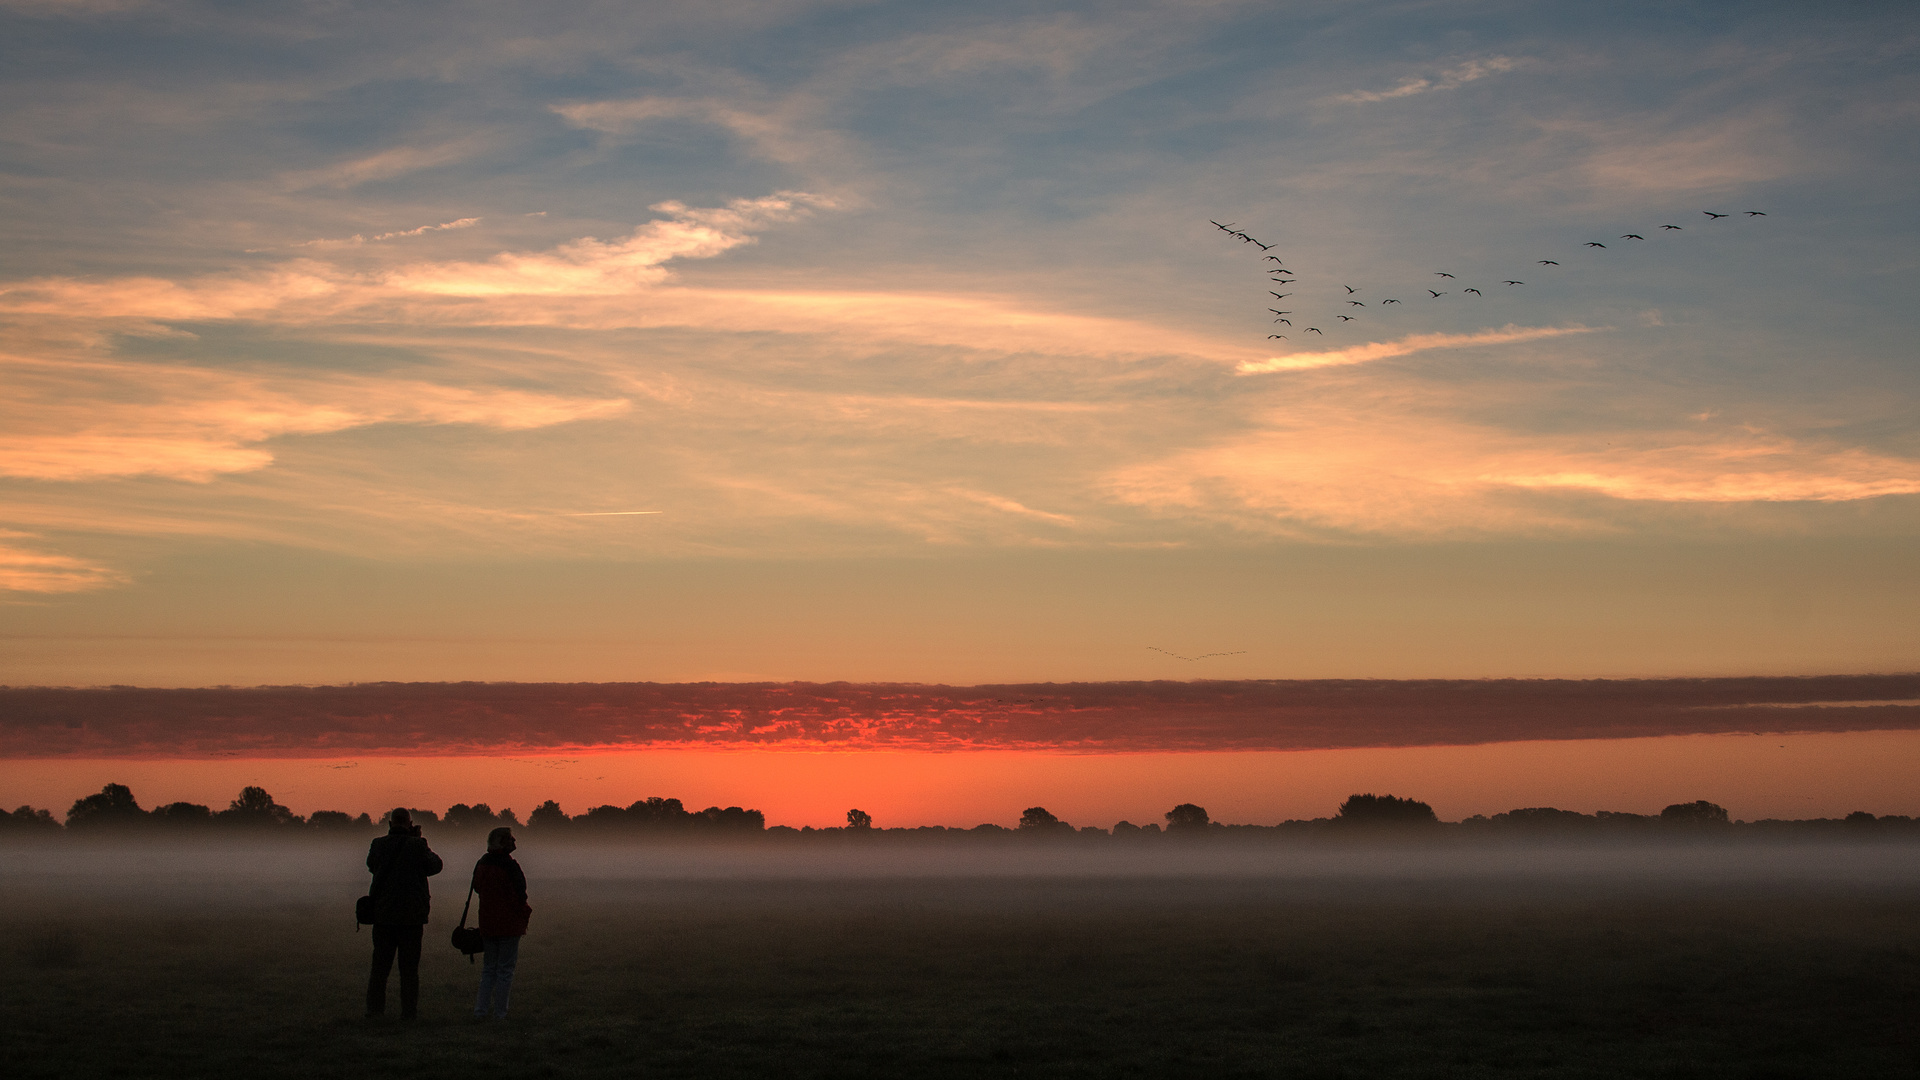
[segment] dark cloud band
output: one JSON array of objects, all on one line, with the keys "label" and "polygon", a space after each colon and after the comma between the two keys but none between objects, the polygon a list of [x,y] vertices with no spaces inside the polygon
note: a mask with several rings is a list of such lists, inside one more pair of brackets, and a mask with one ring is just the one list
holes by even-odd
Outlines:
[{"label": "dark cloud band", "polygon": [[586,748],[785,747],[941,751],[1012,749],[1094,752],[1274,750],[1472,744],[1521,740],[1622,738],[1706,733],[1920,729],[1920,674],[1816,677],[1648,680],[1300,681],[1169,681],[953,686],[867,683],[588,683],[386,683],[339,686],[190,689],[106,688],[0,688],[0,758],[76,757],[318,756],[356,754],[481,754]]}]

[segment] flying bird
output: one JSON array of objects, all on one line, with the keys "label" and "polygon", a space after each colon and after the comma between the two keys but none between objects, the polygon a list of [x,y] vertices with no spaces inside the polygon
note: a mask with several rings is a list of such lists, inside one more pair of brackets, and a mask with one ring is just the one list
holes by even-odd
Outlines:
[{"label": "flying bird", "polygon": [[1658,227],[1663,230],[1681,231],[1682,227],[1676,225],[1664,224]]},{"label": "flying bird", "polygon": [[1293,325],[1290,320],[1283,317],[1273,320],[1274,323],[1283,323],[1291,327]]},{"label": "flying bird", "polygon": [[1717,219],[1726,217],[1731,215],[1717,213],[1709,211],[1702,211],[1711,219]]},{"label": "flying bird", "polygon": [[1324,332],[1318,328],[1307,327],[1308,332],[1311,332],[1324,335]]},{"label": "flying bird", "polygon": [[1560,265],[1558,262],[1550,260],[1538,260],[1538,265],[1553,265],[1555,266]]},{"label": "flying bird", "polygon": [[1397,304],[1401,302],[1396,299],[1387,299],[1380,302],[1384,305],[1385,304]]},{"label": "flying bird", "polygon": [[1355,294],[1358,290],[1350,286],[1342,286],[1345,288],[1348,294]]},{"label": "flying bird", "polygon": [[1644,236],[1633,234],[1624,234],[1620,238],[1628,239],[1645,240]]},{"label": "flying bird", "polygon": [[1215,226],[1223,231],[1231,233],[1232,232],[1231,223],[1223,224],[1213,220],[1209,219]]},{"label": "flying bird", "polygon": [[1505,280],[1504,284],[1511,286],[1516,285],[1524,285],[1525,283],[1521,281],[1511,280]]},{"label": "flying bird", "polygon": [[1353,317],[1342,315],[1335,316],[1342,321],[1355,321]]},{"label": "flying bird", "polygon": [[1426,290],[1429,291],[1432,297],[1437,298],[1447,293],[1430,290]]},{"label": "flying bird", "polygon": [[1765,212],[1751,211],[1743,212],[1748,216],[1768,216]]},{"label": "flying bird", "polygon": [[1470,293],[1476,295],[1483,295],[1480,290],[1473,288],[1467,288],[1463,290],[1466,293]]},{"label": "flying bird", "polygon": [[1349,300],[1345,302],[1351,306],[1366,306],[1364,302],[1354,301]]},{"label": "flying bird", "polygon": [[1272,295],[1276,298],[1284,298],[1293,294],[1275,294],[1270,291],[1270,295]]},{"label": "flying bird", "polygon": [[1587,242],[1585,246],[1604,249],[1606,245],[1596,242]]},{"label": "flying bird", "polygon": [[1273,245],[1264,244],[1249,237],[1248,239],[1263,250],[1263,251],[1270,250]]},{"label": "flying bird", "polygon": [[1191,657],[1173,653],[1167,650],[1149,646],[1150,651],[1160,652],[1171,657],[1191,662],[1209,658],[1244,654],[1246,650],[1240,650],[1229,652],[1220,652],[1204,654]]},{"label": "flying bird", "polygon": [[1277,263],[1283,262],[1282,258],[1269,255],[1263,257],[1264,260],[1274,261]]},{"label": "flying bird", "polygon": [[1453,278],[1456,276],[1449,273],[1443,272],[1435,272],[1436,276],[1441,276],[1447,278]]},{"label": "flying bird", "polygon": [[1283,340],[1287,339],[1286,335],[1280,335],[1274,334],[1266,336],[1269,340],[1278,339]]}]

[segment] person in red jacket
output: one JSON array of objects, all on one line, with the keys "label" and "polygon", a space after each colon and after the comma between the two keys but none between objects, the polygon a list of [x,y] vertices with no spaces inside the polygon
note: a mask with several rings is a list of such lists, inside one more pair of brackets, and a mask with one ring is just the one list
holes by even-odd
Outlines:
[{"label": "person in red jacket", "polygon": [[511,855],[517,845],[509,827],[493,828],[488,837],[488,850],[473,868],[472,889],[479,899],[478,926],[484,940],[484,958],[474,1017],[504,1019],[507,1013],[510,990],[515,971],[520,940],[526,932],[532,910],[527,901],[527,887],[524,872]]}]

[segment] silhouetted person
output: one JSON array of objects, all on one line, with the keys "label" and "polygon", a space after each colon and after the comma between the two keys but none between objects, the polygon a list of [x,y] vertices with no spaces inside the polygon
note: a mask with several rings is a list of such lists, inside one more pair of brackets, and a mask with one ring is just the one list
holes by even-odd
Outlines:
[{"label": "silhouetted person", "polygon": [[443,861],[432,851],[406,808],[395,808],[389,818],[389,833],[372,841],[366,864],[374,876],[369,893],[375,903],[372,931],[374,950],[367,994],[366,1014],[370,1017],[384,1015],[387,980],[397,954],[399,959],[402,1019],[413,1019],[417,1011],[422,934],[430,912],[430,893],[427,878],[442,871]]},{"label": "silhouetted person", "polygon": [[479,901],[478,925],[484,941],[484,956],[481,979],[474,1009],[476,1019],[504,1019],[507,1013],[511,986],[517,963],[517,953],[521,938],[526,932],[532,909],[527,902],[527,885],[523,870],[511,856],[517,845],[509,827],[498,827],[489,832],[488,849],[473,869],[472,888]]}]

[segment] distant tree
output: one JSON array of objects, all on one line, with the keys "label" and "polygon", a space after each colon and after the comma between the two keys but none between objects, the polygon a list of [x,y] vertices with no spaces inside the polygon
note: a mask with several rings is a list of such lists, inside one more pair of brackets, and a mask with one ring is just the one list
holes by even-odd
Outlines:
[{"label": "distant tree", "polygon": [[1123,820],[1116,823],[1111,830],[1113,835],[1117,836],[1128,835],[1137,835],[1142,831],[1140,827],[1128,821]]},{"label": "distant tree", "polygon": [[684,827],[689,824],[691,816],[678,798],[649,797],[635,802],[627,807],[628,823],[639,827],[658,830]]},{"label": "distant tree", "polygon": [[1042,807],[1035,806],[1024,810],[1018,823],[1018,831],[1029,835],[1070,834],[1074,832],[1074,828]]},{"label": "distant tree", "polygon": [[1592,827],[1598,823],[1597,818],[1574,811],[1568,811],[1550,807],[1518,808],[1495,816],[1489,821],[1493,825],[1537,831],[1561,830]]},{"label": "distant tree", "polygon": [[308,815],[307,823],[310,828],[328,831],[351,829],[362,823],[371,826],[371,820],[363,813],[358,821],[348,813],[339,811],[321,810]]},{"label": "distant tree", "polygon": [[1658,823],[1660,819],[1656,817],[1625,812],[1599,811],[1594,815],[1597,825],[1610,828],[1639,828]]},{"label": "distant tree", "polygon": [[1206,831],[1211,823],[1210,815],[1204,808],[1192,803],[1184,803],[1176,806],[1165,814],[1167,832],[1185,834],[1197,833]]},{"label": "distant tree", "polygon": [[1150,822],[1139,827],[1142,834],[1160,834],[1162,831],[1161,826],[1157,823]]},{"label": "distant tree", "polygon": [[[407,808],[413,824],[425,827],[437,826],[440,822],[439,814],[431,810],[419,808]],[[383,814],[378,823],[382,828],[391,826],[391,811]]]},{"label": "distant tree", "polygon": [[1090,825],[1079,828],[1078,832],[1083,835],[1108,835],[1108,831],[1099,827]]},{"label": "distant tree", "polygon": [[529,814],[528,823],[529,828],[548,829],[562,827],[568,824],[570,819],[555,800],[547,800]]},{"label": "distant tree", "polygon": [[1848,814],[1843,820],[1845,827],[1856,830],[1870,830],[1880,823],[1874,814],[1863,811],[1855,811]]},{"label": "distant tree", "polygon": [[280,804],[262,787],[247,785],[228,807],[214,816],[220,823],[249,827],[278,827],[302,823],[301,819],[288,808]]},{"label": "distant tree", "polygon": [[1660,815],[1660,821],[1663,826],[1688,828],[1711,828],[1730,824],[1728,811],[1721,807],[1704,799],[1689,803],[1673,804],[1663,809]]},{"label": "distant tree", "polygon": [[846,829],[856,831],[864,831],[873,829],[873,819],[866,811],[858,809],[849,809],[846,814]]},{"label": "distant tree", "polygon": [[589,808],[584,814],[574,816],[573,823],[583,827],[598,830],[626,828],[631,823],[627,809],[609,804]]},{"label": "distant tree", "polygon": [[67,813],[67,827],[72,828],[121,828],[145,823],[148,819],[146,814],[139,806],[130,789],[123,784],[109,783],[99,793],[77,800]]},{"label": "distant tree", "polygon": [[1354,794],[1344,802],[1333,820],[1335,824],[1346,826],[1399,827],[1435,825],[1439,822],[1430,805],[1410,798],[1401,798],[1390,795]]},{"label": "distant tree", "polygon": [[60,823],[54,818],[50,810],[33,808],[29,805],[23,805],[11,812],[0,811],[0,829],[15,833],[40,833],[58,831],[61,827]]},{"label": "distant tree", "polygon": [[449,807],[442,820],[445,826],[462,830],[473,829],[487,830],[496,827],[500,821],[487,803],[481,803],[470,806],[461,802]]},{"label": "distant tree", "polygon": [[692,815],[692,824],[708,829],[730,831],[760,831],[765,828],[764,815],[761,811],[744,809],[737,806],[723,808],[711,806]]},{"label": "distant tree", "polygon": [[504,826],[519,827],[521,823],[511,808],[504,808],[497,814],[497,820],[499,825]]},{"label": "distant tree", "polygon": [[969,833],[983,835],[1014,832],[1004,826],[994,823],[982,823],[967,830]]},{"label": "distant tree", "polygon": [[214,817],[213,812],[208,806],[181,801],[158,807],[151,811],[151,816],[154,821],[171,827],[188,826],[202,826],[212,823]]}]

